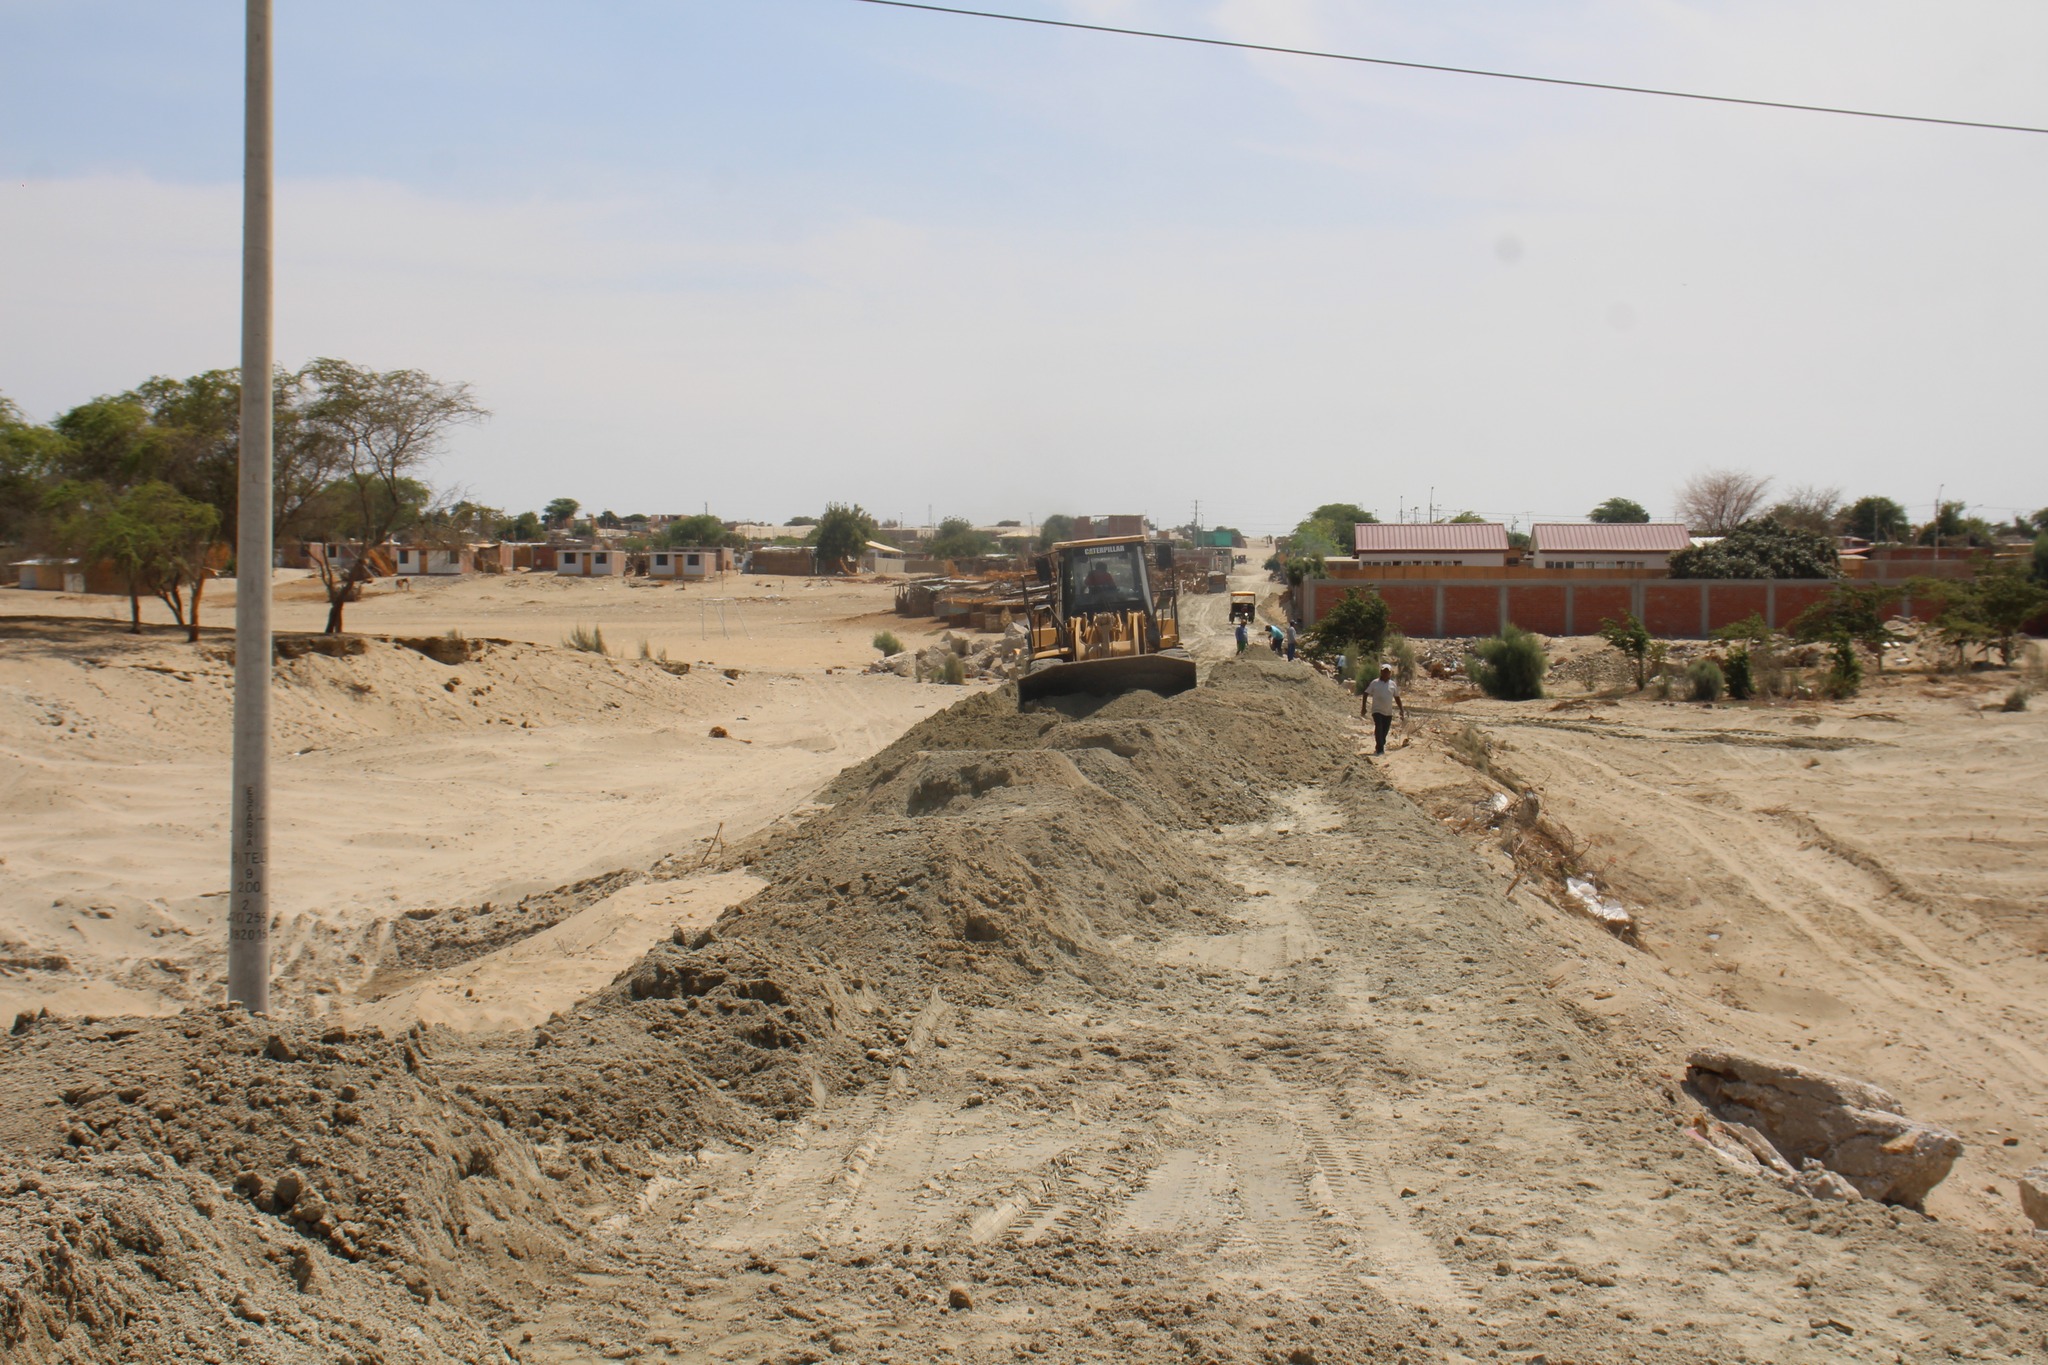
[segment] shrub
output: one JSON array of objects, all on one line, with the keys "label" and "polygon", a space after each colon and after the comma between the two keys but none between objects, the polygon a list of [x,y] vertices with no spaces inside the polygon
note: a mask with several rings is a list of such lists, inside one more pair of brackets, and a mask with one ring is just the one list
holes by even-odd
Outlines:
[{"label": "shrub", "polygon": [[658,651],[652,649],[649,641],[643,637],[640,641],[638,647],[638,655],[641,660],[656,663],[665,667],[669,664],[669,657],[665,646]]},{"label": "shrub", "polygon": [[1834,578],[1839,576],[1838,558],[1833,538],[1817,532],[1789,527],[1766,515],[1743,522],[1716,542],[1679,550],[1670,557],[1670,576],[1675,579],[1793,579]]},{"label": "shrub", "polygon": [[964,662],[958,654],[949,653],[941,665],[939,672],[939,681],[951,685],[963,685],[966,681],[966,670]]},{"label": "shrub", "polygon": [[1722,696],[1726,686],[1726,681],[1722,668],[1711,659],[1699,659],[1689,665],[1686,674],[1692,699],[1701,702],[1714,702]]},{"label": "shrub", "polygon": [[1854,642],[1845,635],[1837,636],[1832,646],[1830,668],[1821,680],[1820,689],[1823,695],[1832,699],[1842,699],[1854,696],[1860,688],[1863,672]]},{"label": "shrub", "polygon": [[1669,700],[1672,692],[1672,677],[1667,661],[1669,647],[1667,642],[1655,641],[1650,646],[1648,652],[1648,664],[1650,675],[1656,679],[1656,695],[1661,700]]},{"label": "shrub", "polygon": [[1418,674],[1418,661],[1412,642],[1398,629],[1390,630],[1383,644],[1382,652],[1386,661],[1394,664],[1397,682],[1404,687],[1412,682]]},{"label": "shrub", "polygon": [[904,646],[900,639],[891,632],[885,630],[875,633],[870,644],[885,656],[892,656],[903,652]]},{"label": "shrub", "polygon": [[1324,658],[1340,654],[1361,659],[1378,657],[1390,630],[1388,606],[1373,588],[1362,591],[1351,590],[1304,636],[1303,646],[1311,658]]},{"label": "shrub", "polygon": [[588,627],[578,624],[572,628],[571,633],[563,638],[563,645],[572,650],[595,653],[607,657],[609,652],[600,627]]},{"label": "shrub", "polygon": [[1535,635],[1509,623],[1500,635],[1478,642],[1467,664],[1467,672],[1472,681],[1490,696],[1505,700],[1529,700],[1543,696],[1542,680],[1547,667],[1547,660],[1541,642]]},{"label": "shrub", "polygon": [[1724,671],[1724,679],[1728,694],[1732,700],[1745,701],[1753,697],[1754,691],[1748,648],[1738,647],[1729,651]]},{"label": "shrub", "polygon": [[2026,711],[2033,692],[2032,688],[2024,683],[2011,689],[2002,703],[2001,710],[2008,713]]},{"label": "shrub", "polygon": [[1600,624],[1599,633],[1603,640],[1630,660],[1634,670],[1636,690],[1642,691],[1646,684],[1646,660],[1652,644],[1651,636],[1638,618],[1632,613],[1626,613],[1621,621],[1604,618]]}]

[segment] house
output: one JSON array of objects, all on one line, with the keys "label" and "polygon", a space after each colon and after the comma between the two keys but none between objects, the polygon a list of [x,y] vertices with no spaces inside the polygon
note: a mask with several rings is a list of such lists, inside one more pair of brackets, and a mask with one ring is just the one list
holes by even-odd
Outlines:
[{"label": "house", "polygon": [[904,550],[881,542],[871,540],[866,542],[861,559],[861,568],[865,571],[892,576],[904,575],[906,556]]},{"label": "house", "polygon": [[807,576],[817,571],[813,553],[809,548],[763,546],[753,550],[749,556],[746,571],[753,574],[769,574],[781,576]]},{"label": "house", "polygon": [[50,557],[36,557],[12,563],[19,589],[59,592],[84,593],[86,589],[84,565],[77,559]]},{"label": "house", "polygon": [[619,576],[625,572],[627,556],[623,551],[607,548],[564,548],[558,551],[555,571],[558,576]]},{"label": "house", "polygon": [[466,547],[449,549],[420,546],[406,546],[392,545],[386,550],[392,557],[395,574],[401,576],[420,575],[443,576],[460,575],[471,571],[474,566],[474,552]]},{"label": "house", "polygon": [[512,542],[500,540],[492,542],[472,542],[468,547],[473,559],[475,568],[482,572],[509,573],[515,568],[516,546]]},{"label": "house", "polygon": [[1354,529],[1355,559],[1363,566],[1403,565],[1505,567],[1510,546],[1502,523],[1453,522],[1449,523],[1358,523]]},{"label": "house", "polygon": [[371,577],[393,574],[394,570],[390,546],[372,548],[366,555],[361,542],[307,542],[304,547],[307,566],[317,571],[327,565],[337,579],[347,576],[359,559],[367,558]]},{"label": "house", "polygon": [[1128,514],[1113,514],[1104,516],[1077,516],[1073,518],[1072,539],[1077,540],[1147,535],[1144,515]]},{"label": "house", "polygon": [[648,577],[685,580],[700,580],[736,569],[736,560],[732,550],[721,547],[677,547],[656,549],[646,552]]},{"label": "house", "polygon": [[1692,544],[1688,525],[1669,521],[1665,523],[1538,523],[1531,527],[1531,565],[1537,569],[1644,569],[1668,571],[1671,554]]}]

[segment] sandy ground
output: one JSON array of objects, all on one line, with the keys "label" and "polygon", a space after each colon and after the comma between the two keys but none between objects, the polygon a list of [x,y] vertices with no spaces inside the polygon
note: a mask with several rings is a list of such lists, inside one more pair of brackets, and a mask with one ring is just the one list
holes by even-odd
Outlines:
[{"label": "sandy ground", "polygon": [[[713,590],[517,577],[442,582],[374,596],[349,610],[351,628],[491,640],[480,657],[451,667],[377,638],[356,658],[308,655],[279,663],[276,693],[274,944],[280,991],[317,1009],[342,1007],[374,976],[387,988],[389,924],[412,912],[504,905],[569,884],[700,852],[715,834],[732,843],[786,813],[838,769],[871,753],[955,695],[846,671],[875,657],[868,638],[885,625],[910,640],[934,627],[887,614],[892,590],[878,583],[809,589],[736,582],[721,635]],[[8,826],[0,866],[0,1013],[47,1007],[70,1013],[163,1012],[217,993],[231,686],[231,638],[210,632],[196,648],[167,626],[127,635],[124,600],[0,591],[0,806]],[[602,625],[618,659],[559,649],[571,624]],[[320,605],[285,601],[278,629],[319,627]],[[693,667],[682,677],[637,657],[640,640]],[[209,600],[231,608],[232,589]]]},{"label": "sandy ground", "polygon": [[[295,743],[358,746],[324,768],[328,835],[376,833],[351,774],[403,762],[420,811],[480,802],[519,837],[449,830],[446,848],[334,852],[328,886],[391,863],[385,898],[297,912],[305,950],[274,1024],[190,1011],[171,1020],[30,1025],[0,1059],[0,1241],[0,1339],[18,1359],[677,1359],[697,1361],[1902,1361],[2048,1359],[2048,1243],[2021,1230],[2010,1177],[2048,1147],[2043,1071],[2042,718],[1981,710],[2000,685],[1911,677],[1844,704],[1706,708],[1578,694],[1509,706],[1422,684],[1408,741],[1376,763],[1349,701],[1302,666],[1231,662],[1222,597],[1188,605],[1204,688],[1022,715],[999,689],[932,716],[941,689],[843,673],[731,678],[505,644],[452,669],[398,649],[290,664]],[[126,815],[156,783],[221,767],[150,732],[213,705],[189,647],[35,629],[7,636],[0,697],[32,853],[6,852],[11,934],[82,943],[77,964],[10,969],[9,988],[182,992],[135,975],[169,902],[94,917],[94,877],[140,892],[153,859],[218,842],[218,817],[177,829],[176,801]],[[1812,1201],[1732,1168],[1690,1137],[1682,1058],[1698,1045],[1742,1046],[1880,1082],[1968,1146],[1927,1212]],[[1577,861],[1636,914],[1636,942],[1618,939],[1516,868],[1478,814],[1496,791],[1534,789]],[[642,816],[586,816],[489,793],[506,764],[529,789],[548,769],[531,743],[576,769],[634,768],[651,791]],[[836,748],[708,740],[707,724],[783,741],[845,714],[859,734]],[[448,895],[405,894],[406,878],[440,865]],[[323,1197],[290,1212],[284,1178]]]},{"label": "sandy ground", "polygon": [[[2048,713],[1998,709],[2014,678],[2004,670],[1952,678],[1915,670],[1872,679],[1853,701],[1699,705],[1609,688],[1556,685],[1549,700],[1508,704],[1473,697],[1463,684],[1422,679],[1411,691],[1410,744],[1395,743],[1382,766],[1392,782],[1449,823],[1464,826],[1491,792],[1538,791],[1545,814],[1582,846],[1581,867],[1636,915],[1642,951],[1578,966],[1553,987],[1632,1038],[1675,1059],[1700,1034],[1874,1080],[1966,1139],[1969,1153],[1929,1204],[1938,1215],[1986,1228],[2020,1228],[2012,1178],[2048,1149],[2048,839]],[[1479,774],[1448,742],[1471,724],[1490,749],[1491,776]],[[1477,840],[1503,877],[1513,873],[1491,838]],[[1597,641],[1564,644],[1564,657],[1598,655]]]}]

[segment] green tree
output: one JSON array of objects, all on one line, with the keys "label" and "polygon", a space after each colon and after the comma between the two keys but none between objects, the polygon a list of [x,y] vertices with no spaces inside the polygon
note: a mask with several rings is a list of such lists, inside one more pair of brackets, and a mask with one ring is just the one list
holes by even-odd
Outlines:
[{"label": "green tree", "polygon": [[1384,646],[1390,629],[1390,613],[1387,604],[1373,588],[1347,590],[1339,602],[1302,638],[1305,651],[1313,658],[1330,658],[1342,653],[1354,659],[1377,658]]},{"label": "green tree", "polygon": [[1600,622],[1599,633],[1605,642],[1628,658],[1633,666],[1636,690],[1641,691],[1646,685],[1646,663],[1652,642],[1652,638],[1642,622],[1632,613],[1626,613],[1620,622],[1606,617]]},{"label": "green tree", "polygon": [[2030,577],[2037,583],[2048,587],[2048,532],[2036,538],[2032,548]]},{"label": "green tree", "polygon": [[1909,536],[1911,528],[1906,511],[1900,504],[1887,497],[1872,495],[1857,499],[1843,511],[1841,522],[1843,533],[1877,543],[1901,542]]},{"label": "green tree", "polygon": [[831,503],[817,524],[814,545],[819,566],[840,570],[857,563],[868,541],[875,538],[878,528],[874,519],[859,505]]},{"label": "green tree", "polygon": [[737,548],[744,543],[742,538],[727,528],[723,521],[714,515],[703,513],[681,518],[668,524],[656,539],[656,545],[668,548],[696,547],[709,548]]},{"label": "green tree", "polygon": [[0,541],[27,540],[38,519],[44,489],[59,477],[68,457],[66,437],[52,427],[29,422],[16,404],[0,395]]},{"label": "green tree", "polygon": [[538,541],[543,538],[545,531],[541,517],[530,509],[501,524],[497,531],[498,539],[522,542]]},{"label": "green tree", "polygon": [[784,523],[785,526],[794,527],[808,527],[818,525],[819,518],[807,515],[798,515],[790,518]]},{"label": "green tree", "polygon": [[995,538],[977,530],[968,519],[956,517],[943,518],[927,550],[932,557],[944,559],[970,558],[992,553],[996,548]]},{"label": "green tree", "polygon": [[1446,519],[1448,524],[1482,524],[1487,520],[1478,513],[1466,509]]},{"label": "green tree", "polygon": [[2048,610],[2048,591],[2016,567],[1999,569],[1983,574],[1971,583],[1968,593],[1970,615],[1986,627],[1986,636],[2000,651],[2002,662],[2008,667],[2013,664],[2025,626]]},{"label": "green tree", "polygon": [[1072,516],[1065,514],[1052,514],[1042,522],[1039,533],[1037,547],[1041,551],[1049,550],[1053,544],[1073,539],[1075,523]]},{"label": "green tree", "polygon": [[1671,556],[1670,573],[1674,579],[1769,579],[1832,578],[1838,576],[1838,555],[1831,537],[1789,527],[1766,516],[1743,522],[1718,542],[1679,550]]},{"label": "green tree", "polygon": [[1349,553],[1355,544],[1354,526],[1358,524],[1378,522],[1374,514],[1355,504],[1337,502],[1320,505],[1298,524],[1288,538],[1290,552],[1317,557]]},{"label": "green tree", "polygon": [[558,497],[549,501],[543,510],[542,516],[547,525],[552,528],[565,525],[571,521],[582,506],[576,499],[565,497]]},{"label": "green tree", "polygon": [[1609,498],[1587,513],[1589,520],[1598,523],[1648,523],[1651,519],[1650,512],[1640,504],[1628,498],[1616,496]]},{"label": "green tree", "polygon": [[[51,503],[60,512],[59,538],[84,559],[110,561],[125,578],[131,605],[131,633],[140,633],[140,596],[146,592],[162,597],[195,643],[198,637],[200,593],[207,573],[206,555],[218,536],[219,514],[212,506],[188,497],[162,480],[148,480],[116,493],[104,484],[64,483],[52,492]],[[188,587],[192,593],[188,620],[183,596]]]},{"label": "green tree", "polygon": [[1934,519],[1920,528],[1915,538],[1919,544],[1961,548],[1982,548],[1994,545],[1997,539],[1995,531],[1984,518],[1967,516],[1967,505],[1959,501],[1945,501],[1940,504]]},{"label": "green tree", "polygon": [[307,408],[308,420],[328,436],[339,455],[343,473],[332,486],[364,551],[342,569],[322,558],[319,572],[330,603],[325,633],[338,634],[343,630],[343,607],[372,573],[368,554],[388,540],[411,504],[410,489],[454,426],[488,417],[465,383],[443,383],[417,370],[370,371],[330,357],[312,361],[303,371],[316,390]]}]

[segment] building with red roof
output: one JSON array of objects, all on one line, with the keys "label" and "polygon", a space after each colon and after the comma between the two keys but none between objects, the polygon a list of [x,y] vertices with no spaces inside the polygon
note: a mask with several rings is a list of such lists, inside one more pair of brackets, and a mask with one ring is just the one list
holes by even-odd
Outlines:
[{"label": "building with red roof", "polygon": [[1361,565],[1413,565],[1505,567],[1510,545],[1503,523],[1454,522],[1450,523],[1358,523],[1354,529],[1354,554]]},{"label": "building with red roof", "polygon": [[1671,554],[1691,544],[1689,528],[1685,523],[1538,523],[1531,527],[1531,565],[1538,569],[1641,569],[1668,570]]}]

